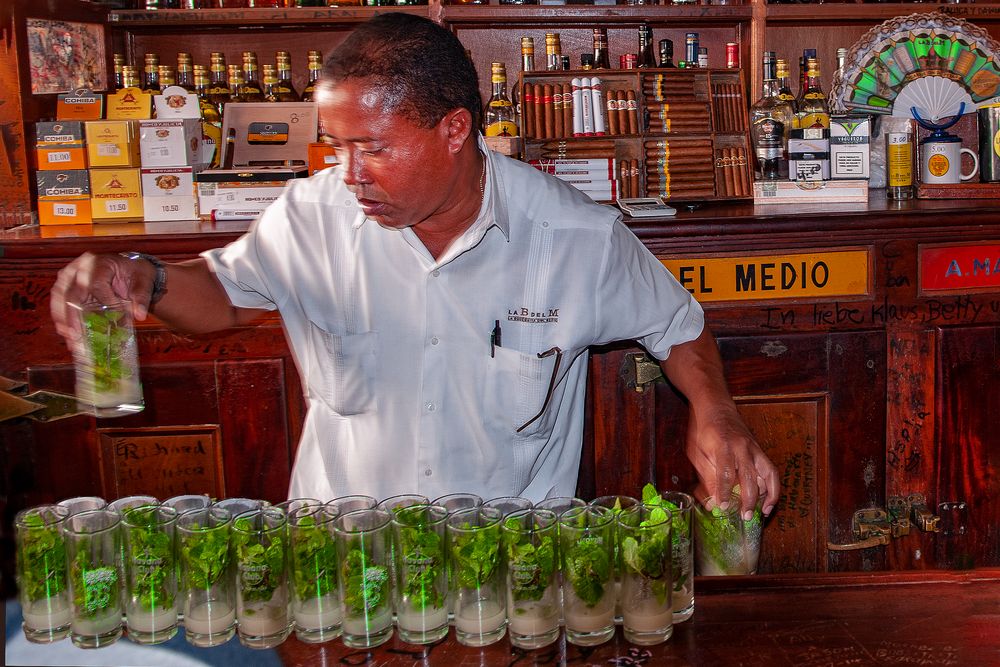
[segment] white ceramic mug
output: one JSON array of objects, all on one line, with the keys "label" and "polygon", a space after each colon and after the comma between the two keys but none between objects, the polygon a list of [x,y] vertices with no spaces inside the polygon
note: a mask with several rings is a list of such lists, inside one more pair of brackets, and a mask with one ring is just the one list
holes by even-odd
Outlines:
[{"label": "white ceramic mug", "polygon": [[[979,167],[979,160],[975,151],[963,147],[959,140],[953,141],[928,141],[921,146],[920,172],[920,179],[922,183],[931,184],[955,184],[972,179],[977,174]],[[973,158],[973,170],[968,174],[962,174],[961,169],[961,157],[964,152]]]}]

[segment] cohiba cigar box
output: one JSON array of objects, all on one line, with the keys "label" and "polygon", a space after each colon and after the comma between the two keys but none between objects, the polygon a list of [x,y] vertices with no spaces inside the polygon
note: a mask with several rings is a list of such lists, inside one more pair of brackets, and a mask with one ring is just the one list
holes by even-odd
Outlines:
[{"label": "cohiba cigar box", "polygon": [[90,167],[138,167],[140,162],[139,146],[136,121],[126,120],[87,121],[85,128],[87,154]]},{"label": "cohiba cigar box", "polygon": [[57,120],[91,120],[103,118],[104,110],[104,94],[96,93],[87,89],[79,89],[70,93],[62,93],[57,96],[56,115]]},{"label": "cohiba cigar box", "polygon": [[288,163],[306,165],[308,157],[308,145],[317,141],[318,117],[316,105],[310,102],[289,102],[285,103],[231,103],[226,105],[222,135],[223,149],[221,164],[237,167],[246,166],[274,166]]},{"label": "cohiba cigar box", "polygon": [[186,166],[199,167],[203,166],[201,121],[197,119],[171,119],[167,120],[139,120],[140,154],[142,168],[150,168]]},{"label": "cohiba cigar box", "polygon": [[84,136],[83,121],[43,121],[35,123],[36,133],[36,140],[35,145],[39,147],[50,145],[84,145]]},{"label": "cohiba cigar box", "polygon": [[83,134],[83,123],[79,121],[57,121],[53,122],[36,122],[36,157],[39,170],[52,170],[63,171],[81,169],[85,169],[87,165]]},{"label": "cohiba cigar box", "polygon": [[141,168],[141,178],[144,218],[147,222],[181,220],[193,220],[198,218],[197,198],[194,181],[194,168],[189,167]]},{"label": "cohiba cigar box", "polygon": [[243,217],[256,217],[252,213],[258,214],[280,196],[289,180],[308,176],[308,167],[304,165],[289,167],[264,167],[224,170],[205,170],[195,175],[200,215],[201,219],[211,219],[214,211],[229,212],[239,211],[247,214]]},{"label": "cohiba cigar box", "polygon": [[91,168],[90,173],[92,209],[94,222],[109,221],[139,221],[143,219],[143,207],[140,176],[140,169],[118,168],[95,169]]},{"label": "cohiba cigar box", "polygon": [[92,223],[89,172],[84,169],[57,171],[37,171],[36,177],[39,223],[43,225],[86,224]]}]

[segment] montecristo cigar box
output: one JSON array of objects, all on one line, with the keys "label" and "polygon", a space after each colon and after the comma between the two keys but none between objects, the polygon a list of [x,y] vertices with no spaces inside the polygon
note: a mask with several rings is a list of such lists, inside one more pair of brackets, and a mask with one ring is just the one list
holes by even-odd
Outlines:
[{"label": "montecristo cigar box", "polygon": [[97,168],[90,171],[92,210],[94,222],[109,221],[141,221],[143,217],[143,204],[139,169],[121,168]]},{"label": "montecristo cigar box", "polygon": [[49,170],[36,172],[39,224],[44,225],[87,224],[92,223],[89,172],[83,169],[57,171]]},{"label": "montecristo cigar box", "polygon": [[200,215],[201,219],[252,219],[258,216],[266,207],[280,196],[290,179],[308,177],[308,165],[275,167],[258,167],[238,169],[205,170],[195,175]]},{"label": "montecristo cigar box", "polygon": [[137,167],[140,163],[139,146],[136,120],[101,120],[99,121],[87,121],[85,127],[88,160],[90,167]]}]

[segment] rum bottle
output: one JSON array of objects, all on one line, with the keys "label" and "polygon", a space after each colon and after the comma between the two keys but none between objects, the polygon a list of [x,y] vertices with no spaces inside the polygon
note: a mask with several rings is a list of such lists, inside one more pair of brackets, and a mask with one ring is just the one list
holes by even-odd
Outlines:
[{"label": "rum bottle", "polygon": [[195,86],[192,57],[190,53],[179,52],[177,56],[176,84],[189,92],[195,92]]},{"label": "rum bottle", "polygon": [[315,91],[316,85],[320,77],[322,66],[322,59],[321,52],[317,50],[309,50],[307,56],[308,82],[302,93],[302,101],[307,102],[314,101]]},{"label": "rum bottle", "polygon": [[798,128],[830,128],[829,110],[826,96],[821,87],[819,67],[816,58],[809,58],[807,62],[807,85],[798,112]]},{"label": "rum bottle", "polygon": [[488,102],[484,116],[485,136],[519,136],[513,104],[507,94],[507,84],[505,66],[502,62],[493,62],[491,68],[492,94]]},{"label": "rum bottle", "polygon": [[593,28],[593,35],[594,69],[610,69],[610,57],[608,51],[608,41],[606,28]]},{"label": "rum bottle", "polygon": [[160,84],[158,72],[159,60],[158,54],[154,53],[146,53],[144,56],[144,76],[142,86],[142,90],[157,95],[160,91]]},{"label": "rum bottle", "polygon": [[781,100],[788,103],[794,113],[798,110],[797,101],[790,87],[790,73],[787,61],[779,58],[776,61],[778,91],[776,96]]},{"label": "rum bottle", "polygon": [[243,84],[239,91],[239,95],[242,102],[261,102],[265,101],[265,96],[258,77],[258,63],[256,53],[251,51],[243,52]]},{"label": "rum bottle", "polygon": [[779,179],[786,146],[786,132],[793,119],[790,105],[777,97],[777,85],[774,52],[766,52],[763,58],[763,88],[761,98],[753,104],[750,110],[751,134],[761,176],[763,180],[774,180]]},{"label": "rum bottle", "polygon": [[[233,97],[233,91],[227,79],[227,69],[224,55],[220,52],[213,52],[210,57],[210,79],[207,92],[207,97],[219,110],[220,114],[224,113],[225,104],[231,101]],[[233,66],[238,70],[238,66]]]},{"label": "rum bottle", "polygon": [[285,102],[296,102],[300,101],[300,97],[294,87],[291,71],[291,57],[288,51],[278,51],[276,54],[276,66],[278,82],[277,81],[276,91],[280,101]]}]

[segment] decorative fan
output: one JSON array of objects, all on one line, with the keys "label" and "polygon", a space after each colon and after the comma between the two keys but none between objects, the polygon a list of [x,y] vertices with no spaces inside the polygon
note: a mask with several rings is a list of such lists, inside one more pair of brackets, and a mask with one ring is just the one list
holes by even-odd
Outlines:
[{"label": "decorative fan", "polygon": [[964,20],[934,12],[897,17],[872,28],[852,46],[848,53],[843,73],[836,75],[831,96],[844,109],[911,117],[917,114],[930,122],[958,114],[974,112],[977,107],[989,104],[1000,92],[1000,44],[989,36],[986,30]]}]

